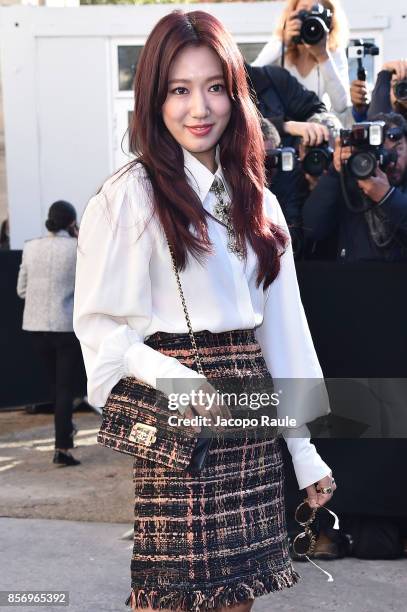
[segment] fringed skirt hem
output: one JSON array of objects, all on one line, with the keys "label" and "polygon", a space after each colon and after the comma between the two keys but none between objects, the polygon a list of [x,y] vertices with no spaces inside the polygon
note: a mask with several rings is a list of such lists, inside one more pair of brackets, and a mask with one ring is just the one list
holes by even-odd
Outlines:
[{"label": "fringed skirt hem", "polygon": [[288,587],[292,587],[300,580],[300,576],[291,565],[281,571],[264,577],[258,576],[253,576],[246,579],[240,579],[234,583],[223,586],[210,587],[204,590],[189,590],[182,592],[178,591],[138,587],[133,588],[125,603],[126,606],[130,605],[132,609],[140,609],[151,608],[155,610],[169,609],[178,612],[199,612],[227,606],[233,606]]}]

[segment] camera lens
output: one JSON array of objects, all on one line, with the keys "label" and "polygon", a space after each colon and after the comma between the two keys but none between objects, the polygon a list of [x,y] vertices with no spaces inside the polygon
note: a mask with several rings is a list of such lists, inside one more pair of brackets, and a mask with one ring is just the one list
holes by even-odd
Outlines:
[{"label": "camera lens", "polygon": [[364,179],[369,177],[373,175],[375,171],[377,162],[376,157],[370,152],[358,152],[351,156],[348,161],[348,166],[349,170],[353,176],[359,179]]},{"label": "camera lens", "polygon": [[304,22],[301,29],[301,36],[305,43],[312,45],[318,44],[323,38],[328,29],[325,23],[321,18],[317,17],[307,17]]},{"label": "camera lens", "polygon": [[327,170],[332,159],[332,150],[327,148],[326,149],[318,148],[313,148],[315,149],[310,149],[304,157],[302,164],[304,172],[312,176],[318,176],[322,175],[325,170]]},{"label": "camera lens", "polygon": [[400,100],[407,100],[407,79],[405,79],[395,83],[394,89],[394,93],[397,99]]}]

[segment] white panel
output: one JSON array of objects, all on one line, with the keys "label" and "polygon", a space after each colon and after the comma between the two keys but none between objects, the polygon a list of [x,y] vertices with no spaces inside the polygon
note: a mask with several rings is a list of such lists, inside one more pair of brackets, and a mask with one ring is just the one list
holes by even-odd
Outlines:
[{"label": "white panel", "polygon": [[110,98],[111,85],[108,76],[108,40],[101,38],[43,38],[38,40],[37,51],[37,81],[39,145],[39,164],[42,205],[42,219],[46,218],[49,205],[56,199],[66,199],[75,206],[80,216],[88,198],[92,195],[111,171],[112,161]]},{"label": "white panel", "polygon": [[[27,238],[37,235],[41,232],[40,211],[40,191],[38,165],[38,140],[36,114],[36,102],[34,93],[35,83],[35,42],[30,33],[30,25],[27,20],[22,22],[11,19],[7,31],[1,30],[1,64],[5,141],[7,190],[10,226],[10,241],[12,249],[19,249]],[[15,10],[8,7],[1,12],[2,18],[6,10]]]}]

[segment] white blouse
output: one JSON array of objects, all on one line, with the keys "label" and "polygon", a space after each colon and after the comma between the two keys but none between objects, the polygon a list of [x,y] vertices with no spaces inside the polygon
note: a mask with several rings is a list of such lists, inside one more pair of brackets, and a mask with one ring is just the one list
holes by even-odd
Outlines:
[{"label": "white blouse", "polygon": [[[330,51],[330,57],[326,61],[316,65],[305,77],[301,75],[294,64],[291,64],[286,58],[285,67],[306,89],[315,92],[328,109],[341,116],[351,104],[350,93],[350,83],[348,69],[348,63],[345,50],[340,48],[334,51]],[[281,65],[282,41],[277,36],[273,35],[270,40],[263,48],[251,65],[260,67],[270,64],[274,64]]]},{"label": "white blouse", "polygon": [[[188,333],[187,327],[164,234],[157,220],[152,215],[150,183],[141,164],[124,173],[118,173],[106,181],[99,194],[91,198],[82,217],[79,231],[74,301],[73,328],[81,344],[88,381],[88,401],[94,406],[103,406],[112,388],[123,377],[133,376],[156,388],[158,379],[199,377],[198,373],[180,363],[177,359],[166,356],[144,344],[144,340],[156,332]],[[248,244],[247,265],[227,249],[227,233],[223,226],[209,218],[208,229],[214,253],[207,257],[203,266],[192,257],[180,277],[193,330],[217,332],[254,328],[268,368],[274,378],[323,378],[315,351],[300,298],[291,246],[281,258],[281,269],[277,278],[265,292],[256,286],[256,257]],[[286,437],[300,489],[310,485],[331,472],[310,442],[308,429],[305,424],[294,437]],[[218,146],[216,158],[219,166],[214,175],[188,151],[183,149],[187,179],[208,211],[212,213],[216,195],[209,191],[215,176],[219,176],[230,191],[220,167]],[[281,209],[274,195],[265,188],[264,200],[267,216],[288,231]]]}]

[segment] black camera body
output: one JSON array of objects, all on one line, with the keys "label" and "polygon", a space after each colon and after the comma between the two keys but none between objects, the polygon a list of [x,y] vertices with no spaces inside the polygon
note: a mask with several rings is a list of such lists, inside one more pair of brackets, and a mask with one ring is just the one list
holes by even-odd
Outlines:
[{"label": "black camera body", "polygon": [[327,142],[322,143],[322,145],[308,148],[306,153],[302,161],[302,167],[304,172],[312,176],[321,176],[329,167],[333,159],[334,152]]},{"label": "black camera body", "polygon": [[387,151],[383,146],[385,138],[385,124],[382,120],[375,122],[367,122],[355,124],[350,130],[341,130],[340,135],[342,147],[351,147],[357,149],[348,160],[347,165],[349,172],[354,178],[362,180],[374,175],[378,165],[384,171],[389,164],[397,161],[397,155],[396,151]]},{"label": "black camera body", "polygon": [[406,101],[407,101],[407,79],[403,79],[403,80],[398,81],[395,83],[393,88],[394,94],[397,100]]},{"label": "black camera body", "polygon": [[297,154],[295,149],[290,147],[279,147],[281,148],[271,149],[266,151],[266,159],[265,163],[268,170],[278,169],[285,172],[289,172],[295,169],[296,162],[297,158]]},{"label": "black camera body", "polygon": [[332,11],[319,4],[315,4],[310,11],[304,10],[299,11],[297,18],[302,21],[300,35],[293,38],[293,43],[298,44],[305,43],[311,45],[315,45],[319,43],[329,31],[332,23]]}]

